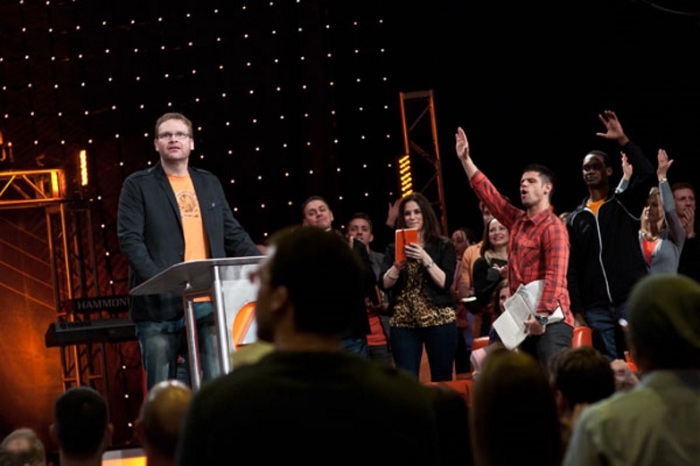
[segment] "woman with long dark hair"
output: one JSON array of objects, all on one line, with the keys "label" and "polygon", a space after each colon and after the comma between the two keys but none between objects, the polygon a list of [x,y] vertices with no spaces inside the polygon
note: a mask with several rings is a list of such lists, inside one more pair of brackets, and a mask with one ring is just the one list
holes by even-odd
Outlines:
[{"label": "woman with long dark hair", "polygon": [[389,296],[389,311],[392,315],[390,321],[391,329],[390,334],[392,351],[396,366],[412,373],[418,378],[424,348],[427,355],[432,381],[452,380],[453,376],[453,362],[458,336],[453,298],[450,292],[456,263],[455,247],[450,240],[441,233],[437,216],[430,202],[421,193],[414,193],[401,200],[397,225],[398,229],[414,228],[418,230],[418,240],[404,245],[405,260],[395,261],[396,242],[387,247],[380,274],[379,285]]}]

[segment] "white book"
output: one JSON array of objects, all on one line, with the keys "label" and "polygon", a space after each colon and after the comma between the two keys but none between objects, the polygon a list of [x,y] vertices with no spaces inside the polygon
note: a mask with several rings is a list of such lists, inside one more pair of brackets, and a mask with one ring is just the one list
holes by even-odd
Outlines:
[{"label": "white book", "polygon": [[[544,280],[536,280],[525,285],[521,284],[513,295],[504,302],[505,311],[494,321],[493,326],[504,346],[509,349],[513,349],[520,345],[527,336],[527,331],[525,322],[530,315],[536,315],[536,307],[541,295],[544,284]],[[564,316],[560,306],[549,317],[548,323],[554,323],[563,320]]]}]

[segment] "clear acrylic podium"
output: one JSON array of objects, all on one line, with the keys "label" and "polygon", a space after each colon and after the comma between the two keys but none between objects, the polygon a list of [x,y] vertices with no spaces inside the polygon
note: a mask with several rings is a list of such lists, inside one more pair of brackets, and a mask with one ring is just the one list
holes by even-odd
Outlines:
[{"label": "clear acrylic podium", "polygon": [[[258,285],[250,282],[249,276],[265,256],[244,257],[197,260],[179,263],[172,266],[130,290],[129,294],[134,295],[158,294],[167,292],[182,293],[188,348],[188,356],[192,386],[193,390],[198,390],[201,385],[201,368],[194,310],[194,299],[204,296],[211,296],[213,303],[217,334],[217,346],[220,372],[225,374],[231,371],[230,353],[234,347],[232,339],[232,323],[237,312],[246,304],[256,300]],[[252,343],[255,338],[255,328],[251,328],[245,343]]]}]

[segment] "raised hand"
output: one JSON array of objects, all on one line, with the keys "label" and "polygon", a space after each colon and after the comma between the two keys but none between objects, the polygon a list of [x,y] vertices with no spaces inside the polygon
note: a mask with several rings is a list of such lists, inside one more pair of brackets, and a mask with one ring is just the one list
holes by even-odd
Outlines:
[{"label": "raised hand", "polygon": [[667,178],[667,172],[673,162],[673,159],[669,159],[667,154],[665,150],[659,149],[657,156],[658,164],[657,170],[657,174],[659,181]]},{"label": "raised hand", "polygon": [[464,130],[459,126],[455,135],[456,141],[456,152],[458,157],[462,162],[466,162],[470,158],[469,149],[469,144]]},{"label": "raised hand", "polygon": [[620,151],[621,157],[621,162],[623,174],[623,179],[628,180],[630,180],[633,173],[633,167],[629,162],[627,158],[626,152]]},{"label": "raised hand", "polygon": [[455,146],[457,155],[469,179],[471,179],[478,170],[470,156],[470,152],[469,145],[466,134],[462,128],[459,126],[455,135],[456,144]]},{"label": "raised hand", "polygon": [[396,224],[399,214],[399,209],[402,198],[397,198],[393,203],[389,201],[387,215],[386,224],[392,228],[396,228]]},{"label": "raised hand", "polygon": [[597,116],[606,129],[606,133],[597,132],[596,135],[603,138],[616,141],[620,145],[625,145],[629,140],[625,134],[617,116],[615,112],[607,109]]}]

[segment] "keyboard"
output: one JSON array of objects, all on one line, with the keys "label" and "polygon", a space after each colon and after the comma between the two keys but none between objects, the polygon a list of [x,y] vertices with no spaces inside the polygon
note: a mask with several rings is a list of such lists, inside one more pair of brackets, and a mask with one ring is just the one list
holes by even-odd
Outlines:
[{"label": "keyboard", "polygon": [[50,324],[45,335],[45,339],[46,347],[51,347],[100,342],[116,342],[134,340],[136,339],[135,326],[131,319],[127,318],[109,318],[105,319],[82,320],[69,322],[65,321],[54,322]]}]

